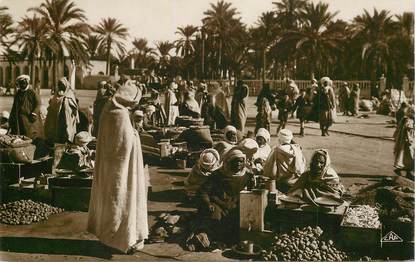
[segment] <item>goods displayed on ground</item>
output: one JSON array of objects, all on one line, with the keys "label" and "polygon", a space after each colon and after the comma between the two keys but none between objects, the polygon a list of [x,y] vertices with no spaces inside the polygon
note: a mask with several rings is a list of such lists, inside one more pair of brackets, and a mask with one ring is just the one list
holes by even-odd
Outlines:
[{"label": "goods displayed on ground", "polygon": [[35,156],[36,146],[32,144],[32,139],[25,136],[17,135],[0,135],[0,163],[29,163],[33,161]]},{"label": "goods displayed on ground", "polygon": [[364,228],[378,228],[382,225],[381,224],[377,210],[377,209],[368,205],[363,205],[359,206],[353,206],[348,208],[345,215],[343,219],[342,225],[349,226],[359,227]]},{"label": "goods displayed on ground", "polygon": [[345,252],[338,249],[332,240],[324,240],[323,236],[323,230],[319,227],[313,228],[309,226],[301,229],[297,228],[286,234],[279,234],[275,235],[273,242],[270,248],[266,249],[261,252],[261,260],[270,261],[281,261],[279,260],[288,261],[340,261],[345,260],[349,257]]},{"label": "goods displayed on ground", "polygon": [[0,222],[4,224],[17,225],[27,225],[36,222],[42,221],[48,219],[50,215],[57,214],[63,212],[64,210],[60,208],[54,207],[44,203],[37,202],[30,200],[21,200],[1,205],[0,208]]},{"label": "goods displayed on ground", "polygon": [[187,214],[171,212],[173,213],[163,213],[159,215],[156,219],[156,223],[152,227],[150,231],[149,242],[152,243],[160,243],[165,242],[171,240],[175,237],[179,236],[187,230],[188,225],[190,213]]}]

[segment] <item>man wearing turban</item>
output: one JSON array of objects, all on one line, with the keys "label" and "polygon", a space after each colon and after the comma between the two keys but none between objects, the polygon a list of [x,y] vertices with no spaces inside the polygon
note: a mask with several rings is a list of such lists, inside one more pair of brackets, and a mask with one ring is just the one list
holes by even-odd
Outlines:
[{"label": "man wearing turban", "polygon": [[24,135],[34,140],[42,139],[44,138],[43,125],[41,120],[40,113],[41,100],[39,96],[32,88],[29,84],[30,80],[30,77],[26,75],[22,75],[16,78],[16,84],[18,88],[17,92],[14,98],[13,104],[9,119],[9,126],[11,134],[20,135]]},{"label": "man wearing turban", "polygon": [[64,77],[59,80],[56,92],[49,103],[48,111],[45,122],[45,134],[49,143],[60,143],[73,142],[74,137],[77,132],[77,125],[79,121],[78,105],[73,91],[70,87],[69,81]]}]

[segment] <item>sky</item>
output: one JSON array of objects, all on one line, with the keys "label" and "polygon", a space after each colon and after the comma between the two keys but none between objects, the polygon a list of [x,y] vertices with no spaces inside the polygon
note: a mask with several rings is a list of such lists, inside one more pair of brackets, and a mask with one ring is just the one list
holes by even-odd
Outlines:
[{"label": "sky", "polygon": [[[184,26],[189,24],[199,26],[203,17],[203,12],[210,8],[210,3],[216,3],[218,0],[73,0],[77,5],[84,10],[88,19],[90,24],[97,24],[102,18],[111,17],[117,18],[121,22],[129,29],[130,39],[143,37],[148,39],[150,44],[154,44],[155,41],[173,40],[177,39],[176,31],[177,27]],[[405,11],[415,11],[415,0],[321,0],[329,3],[330,12],[340,11],[336,18],[349,21],[355,16],[362,13],[364,8],[373,13],[373,8],[390,10],[394,14],[399,14]],[[225,0],[231,2],[238,10],[242,21],[249,26],[253,26],[262,12],[273,10],[272,2],[277,0]],[[15,21],[26,15],[28,8],[39,5],[44,0],[0,0],[0,6],[7,6]],[[316,3],[320,0],[311,0]]]}]

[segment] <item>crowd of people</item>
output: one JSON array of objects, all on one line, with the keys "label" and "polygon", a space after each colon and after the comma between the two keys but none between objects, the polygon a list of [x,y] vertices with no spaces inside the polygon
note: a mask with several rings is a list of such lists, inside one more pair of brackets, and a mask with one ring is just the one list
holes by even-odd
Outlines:
[{"label": "crowd of people", "polygon": [[[274,93],[268,83],[264,83],[256,101],[257,111],[255,131],[250,133],[246,128],[249,87],[241,80],[236,83],[230,103],[229,86],[213,83],[172,80],[164,90],[151,88],[122,74],[116,83],[99,81],[91,115],[82,111],[74,91],[66,78],[60,79],[49,102],[45,122],[41,117],[39,96],[30,86],[30,76],[22,75],[15,80],[18,88],[10,115],[1,114],[10,120],[1,123],[7,124],[11,134],[24,135],[32,138],[35,144],[45,152],[55,144],[69,144],[68,153],[82,156],[82,166],[95,169],[89,210],[88,231],[96,235],[104,244],[125,252],[143,247],[144,241],[148,236],[146,182],[140,138],[140,134],[154,128],[176,126],[179,118],[185,116],[194,119],[201,119],[208,129],[222,131],[222,138],[201,150],[199,157],[185,181],[186,198],[198,208],[199,223],[195,226],[193,234],[197,240],[201,235],[214,241],[226,244],[232,242],[237,235],[239,216],[239,194],[241,190],[249,190],[259,185],[259,177],[269,181],[269,189],[300,198],[312,205],[317,205],[314,201],[317,197],[325,195],[340,199],[344,190],[339,177],[332,167],[328,150],[318,148],[314,153],[308,168],[301,146],[295,142],[292,131],[287,128],[287,120],[295,114],[300,122],[300,136],[305,136],[305,122],[310,121],[319,121],[322,136],[329,136],[329,128],[336,121],[337,103],[332,80],[324,76],[319,82],[314,79],[309,87],[300,90],[292,79],[287,79],[285,88]],[[396,173],[405,172],[413,174],[414,146],[413,105],[406,105],[399,114],[398,126],[395,135],[395,161]],[[351,91],[345,82],[338,96],[340,108],[344,115],[357,115],[359,102],[359,87],[355,85]],[[272,114],[278,108],[279,125],[277,129],[278,142],[276,147],[270,148]],[[86,146],[95,136],[96,140],[96,152],[92,153]],[[195,239],[190,238],[188,244],[194,243]]]}]

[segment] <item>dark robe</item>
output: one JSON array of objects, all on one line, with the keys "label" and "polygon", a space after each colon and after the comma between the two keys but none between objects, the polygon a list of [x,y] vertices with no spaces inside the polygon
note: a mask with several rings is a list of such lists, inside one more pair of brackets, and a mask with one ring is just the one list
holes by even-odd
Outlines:
[{"label": "dark robe", "polygon": [[209,126],[212,129],[224,129],[228,124],[228,122],[225,115],[224,116],[223,110],[217,106],[211,104],[205,103],[202,105],[201,112],[201,116],[204,120],[204,124]]},{"label": "dark robe", "polygon": [[244,132],[247,117],[246,98],[248,97],[249,91],[248,87],[245,85],[241,85],[243,86],[237,86],[235,90],[231,105],[231,123],[236,129],[242,131],[240,132]]},{"label": "dark robe", "polygon": [[307,103],[304,97],[303,96],[299,96],[296,100],[294,104],[293,111],[297,111],[296,116],[297,114],[297,118],[301,121],[304,121],[306,118],[306,109]]},{"label": "dark robe", "polygon": [[[16,94],[13,104],[9,120],[9,126],[12,134],[19,135],[24,135],[34,140],[38,138],[43,140],[44,136],[43,126],[40,115],[40,110],[41,100],[38,94],[30,87],[25,91],[19,89]],[[32,113],[36,114],[36,116],[32,116]]]},{"label": "dark robe", "polygon": [[[236,176],[225,174],[224,167],[212,173],[206,183],[202,185],[198,194],[200,198],[199,213],[203,218],[203,226],[211,239],[230,243],[235,241],[238,239],[239,221],[239,195],[242,190],[251,183],[252,174],[244,170],[242,175]],[[214,206],[214,210],[212,213],[209,209],[209,205]]]}]

